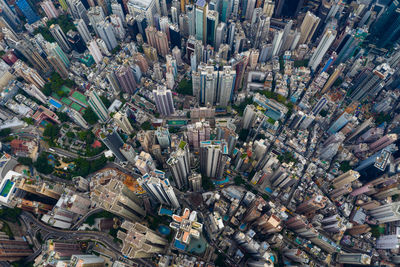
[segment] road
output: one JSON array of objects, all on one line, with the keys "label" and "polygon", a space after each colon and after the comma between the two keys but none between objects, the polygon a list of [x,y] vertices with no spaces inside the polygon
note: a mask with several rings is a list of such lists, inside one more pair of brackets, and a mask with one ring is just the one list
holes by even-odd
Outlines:
[{"label": "road", "polygon": [[77,221],[71,228],[71,230],[75,230],[79,228],[86,220],[87,218],[93,214],[101,212],[104,209],[98,208],[96,208],[90,211]]},{"label": "road", "polygon": [[[54,238],[56,239],[73,240],[77,241],[82,240],[89,240],[96,241],[102,244],[106,247],[111,251],[117,254],[120,258],[120,260],[125,259],[124,255],[121,252],[121,248],[119,244],[113,241],[113,237],[106,233],[98,231],[82,231],[64,230],[51,227],[38,220],[35,216],[28,212],[23,211],[20,217],[24,223],[27,227],[29,229],[31,225],[47,233],[47,234],[42,237],[43,241]],[[141,259],[130,260],[140,266],[152,267],[153,265],[146,261]],[[32,261],[36,256],[40,254],[42,249],[40,248],[30,256],[25,259],[26,262]]]},{"label": "road", "polygon": [[102,152],[94,156],[88,157],[77,154],[73,152],[62,149],[61,148],[53,147],[45,150],[50,153],[54,153],[60,156],[62,156],[75,159],[80,157],[86,159],[90,161],[95,160],[100,158],[104,153]]}]

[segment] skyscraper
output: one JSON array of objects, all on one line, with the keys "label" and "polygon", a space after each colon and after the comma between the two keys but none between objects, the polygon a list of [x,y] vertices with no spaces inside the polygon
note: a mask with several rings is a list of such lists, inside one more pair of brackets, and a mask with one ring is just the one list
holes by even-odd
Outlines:
[{"label": "skyscraper", "polygon": [[195,27],[196,39],[199,40],[203,41],[203,43],[205,43],[207,34],[206,29],[206,20],[208,8],[207,3],[205,0],[197,0],[195,7]]},{"label": "skyscraper", "polygon": [[263,9],[263,13],[268,17],[272,17],[272,16],[274,12],[275,5],[274,1],[269,0],[265,0],[264,3]]},{"label": "skyscraper", "polygon": [[40,5],[48,18],[50,19],[58,17],[59,14],[57,9],[55,7],[52,1],[48,0],[45,0],[41,2]]},{"label": "skyscraper", "polygon": [[200,141],[200,169],[202,174],[210,178],[221,179],[224,171],[225,166],[229,159],[228,153],[228,149],[227,145],[225,141],[214,141],[208,140],[210,141]]},{"label": "skyscraper", "polygon": [[196,151],[199,148],[200,144],[201,140],[202,141],[210,140],[210,135],[211,129],[210,124],[208,121],[202,120],[191,124],[187,125],[187,132],[186,132],[189,143]]},{"label": "skyscraper", "polygon": [[50,27],[50,32],[57,42],[63,51],[67,53],[70,52],[71,48],[69,44],[68,40],[65,34],[62,30],[60,26],[57,24],[52,24]]},{"label": "skyscraper", "polygon": [[127,116],[120,111],[118,111],[113,115],[114,120],[121,129],[123,131],[127,134],[129,135],[133,133],[134,130]]},{"label": "skyscraper", "polygon": [[228,106],[232,99],[236,76],[236,71],[231,68],[233,67],[229,66],[224,66],[222,71],[218,71],[218,84],[217,99],[217,103],[221,106]]},{"label": "skyscraper", "polygon": [[123,65],[119,67],[116,72],[116,76],[118,80],[121,87],[126,93],[133,94],[137,87],[137,85],[131,68]]},{"label": "skyscraper", "polygon": [[153,90],[153,95],[156,103],[157,109],[161,115],[167,116],[174,113],[175,112],[173,100],[171,91],[166,89],[166,87],[161,85],[157,85],[157,90]]},{"label": "skyscraper", "polygon": [[89,105],[96,114],[100,121],[104,123],[105,122],[109,119],[109,116],[107,108],[105,106],[100,98],[95,91],[91,91],[89,94],[89,99],[88,101]]},{"label": "skyscraper", "polygon": [[333,187],[336,189],[341,188],[352,183],[353,181],[357,180],[360,176],[360,174],[356,171],[350,170],[345,173],[342,174],[335,178],[332,182]]},{"label": "skyscraper", "polygon": [[326,196],[318,195],[304,202],[297,207],[296,212],[302,214],[307,213],[324,208],[327,200]]},{"label": "skyscraper", "polygon": [[121,21],[125,27],[126,26],[126,22],[124,13],[121,4],[116,1],[113,1],[111,4],[111,9],[113,14],[117,15],[121,20]]},{"label": "skyscraper", "polygon": [[186,141],[181,140],[176,150],[170,154],[170,158],[167,160],[167,164],[171,172],[176,185],[178,189],[189,188],[189,183],[188,178],[190,171],[190,158],[189,145]]},{"label": "skyscraper", "polygon": [[179,208],[180,206],[175,194],[173,188],[170,184],[168,179],[165,178],[165,173],[159,170],[155,170],[148,173],[137,179],[140,186],[143,187],[153,200],[155,200],[163,204],[169,205],[175,208]]},{"label": "skyscraper", "polygon": [[113,178],[106,180],[103,175],[103,179],[95,177],[92,180],[92,188],[90,196],[92,201],[99,207],[107,211],[123,217],[127,219],[135,221],[142,218],[147,214],[143,208],[143,201],[135,195],[135,192],[131,191],[123,182],[117,179]]},{"label": "skyscraper", "polygon": [[103,59],[103,55],[101,53],[100,48],[99,48],[95,39],[92,39],[88,44],[88,49],[89,51],[96,63],[97,64],[101,63]]},{"label": "skyscraper", "polygon": [[88,11],[87,10],[87,15],[90,23],[97,36],[99,36],[97,25],[102,22],[105,22],[105,16],[103,11],[101,7],[100,6],[96,6],[94,7],[90,7]]},{"label": "skyscraper", "polygon": [[68,0],[69,6],[69,8],[71,12],[72,17],[76,20],[82,19],[84,21],[86,25],[90,23],[86,8],[80,0]]},{"label": "skyscraper", "polygon": [[7,23],[16,31],[20,31],[22,23],[21,22],[17,15],[13,12],[8,4],[5,0],[0,0],[0,16],[4,18]]},{"label": "skyscraper", "polygon": [[219,15],[217,11],[212,10],[207,12],[206,21],[206,27],[207,35],[206,42],[212,46],[215,47],[215,45],[216,31],[218,23]]},{"label": "skyscraper", "polygon": [[376,44],[380,47],[384,47],[391,42],[397,41],[399,37],[398,33],[400,32],[400,8],[399,10],[400,5],[399,1],[395,0],[389,6],[385,11],[376,21],[371,28],[371,34],[376,40]]},{"label": "skyscraper", "polygon": [[169,52],[168,38],[166,33],[161,31],[158,31],[155,35],[156,49],[157,47],[158,54],[165,58],[165,57]]},{"label": "skyscraper", "polygon": [[350,91],[350,96],[353,101],[361,101],[368,97],[375,97],[385,85],[386,83],[394,72],[394,70],[386,63],[382,63],[384,64],[378,65],[372,72],[369,68],[360,73],[353,81],[354,84]]},{"label": "skyscraper", "polygon": [[309,67],[314,71],[315,71],[321,62],[327,51],[335,39],[336,35],[336,31],[332,30],[327,30],[322,37],[308,64]]},{"label": "skyscraper", "polygon": [[164,248],[168,243],[168,241],[157,233],[141,224],[137,223],[133,223],[129,221],[125,220],[120,227],[126,230],[124,231],[118,231],[117,236],[122,242],[122,246],[121,253],[126,257],[131,259],[144,258],[149,258],[156,254],[164,252]]},{"label": "skyscraper", "polygon": [[381,224],[381,223],[385,223],[389,222],[398,221],[400,220],[400,202],[394,202],[387,204],[379,206],[380,207],[373,208],[369,210],[369,214]]},{"label": "skyscraper", "polygon": [[24,15],[26,18],[28,23],[31,24],[32,24],[39,20],[40,18],[32,8],[29,4],[27,0],[17,0],[15,3]]},{"label": "skyscraper", "polygon": [[313,36],[317,28],[320,21],[320,20],[317,16],[312,13],[308,11],[306,14],[300,27],[301,34],[299,42],[299,44],[308,44]]},{"label": "skyscraper", "polygon": [[74,24],[78,31],[84,42],[87,43],[92,40],[91,34],[90,33],[88,29],[86,24],[83,19],[78,19],[74,21]]},{"label": "skyscraper", "polygon": [[97,30],[100,37],[105,43],[107,47],[110,51],[114,49],[118,44],[113,30],[113,26],[108,22],[102,21],[96,25]]},{"label": "skyscraper", "polygon": [[127,160],[121,152],[120,149],[123,145],[124,143],[122,139],[119,134],[114,130],[116,129],[105,129],[101,131],[99,135],[101,140],[113,153],[120,161],[125,161]]},{"label": "skyscraper", "polygon": [[199,76],[200,79],[193,79],[194,83],[193,84],[193,94],[198,97],[200,104],[204,105],[209,104],[213,105],[215,102],[217,94],[218,78],[218,71],[214,70],[214,66],[199,66],[198,73],[193,72],[192,76],[200,75]]}]

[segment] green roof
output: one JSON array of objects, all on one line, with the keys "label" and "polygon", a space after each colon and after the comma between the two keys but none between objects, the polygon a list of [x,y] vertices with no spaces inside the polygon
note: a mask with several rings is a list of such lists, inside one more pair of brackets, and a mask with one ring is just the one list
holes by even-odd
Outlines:
[{"label": "green roof", "polygon": [[68,106],[73,102],[71,99],[67,98],[62,98],[61,101]]},{"label": "green roof", "polygon": [[73,102],[70,107],[75,110],[78,111],[80,111],[82,108],[82,106],[74,102]]},{"label": "green roof", "polygon": [[179,146],[180,149],[184,149],[187,143],[184,141],[180,141]]},{"label": "green roof", "polygon": [[86,105],[88,105],[87,101],[86,100],[86,96],[85,96],[81,93],[77,91],[75,91],[71,96],[72,98],[77,100]]}]

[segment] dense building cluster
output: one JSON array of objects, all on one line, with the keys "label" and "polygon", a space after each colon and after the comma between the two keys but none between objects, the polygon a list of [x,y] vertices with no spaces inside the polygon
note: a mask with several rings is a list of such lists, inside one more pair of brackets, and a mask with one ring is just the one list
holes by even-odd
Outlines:
[{"label": "dense building cluster", "polygon": [[0,0],[0,266],[147,266],[356,266],[398,266],[400,262],[400,139],[400,3],[396,0],[194,0],[60,0],[56,1]]}]

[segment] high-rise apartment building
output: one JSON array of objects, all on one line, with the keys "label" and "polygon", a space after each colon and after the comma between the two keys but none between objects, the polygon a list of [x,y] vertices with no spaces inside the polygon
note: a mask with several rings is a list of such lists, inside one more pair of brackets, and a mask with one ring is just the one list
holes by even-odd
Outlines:
[{"label": "high-rise apartment building", "polygon": [[207,34],[206,21],[208,9],[208,6],[207,1],[203,0],[197,0],[196,4],[195,5],[195,27],[196,39],[199,40],[203,41],[203,43],[205,43]]},{"label": "high-rise apartment building", "polygon": [[100,23],[105,22],[105,16],[103,10],[100,6],[96,6],[94,7],[90,7],[88,11],[87,10],[87,15],[90,23],[97,36],[99,36],[99,32],[97,26]]},{"label": "high-rise apartment building", "polygon": [[21,30],[21,26],[22,24],[16,13],[12,11],[12,10],[8,4],[5,0],[0,0],[0,16],[4,18],[4,19],[9,25],[11,27],[16,31],[20,31]]},{"label": "high-rise apartment building", "polygon": [[177,198],[171,185],[169,181],[165,176],[164,172],[159,170],[155,170],[148,173],[137,179],[139,185],[143,187],[153,200],[157,201],[163,204],[169,205],[175,208],[179,208],[180,206]]},{"label": "high-rise apartment building", "polygon": [[124,143],[122,139],[119,134],[114,130],[116,129],[104,129],[106,130],[102,130],[99,134],[101,140],[113,153],[120,161],[125,161],[127,160],[124,156],[120,151],[120,149],[123,145]]},{"label": "high-rise apartment building", "polygon": [[398,221],[400,220],[400,202],[394,202],[376,207],[375,207],[369,210],[369,214],[381,224],[381,223],[385,223],[389,222]]},{"label": "high-rise apartment building", "polygon": [[218,71],[218,84],[217,97],[216,95],[217,100],[216,100],[219,106],[228,106],[229,104],[232,100],[235,83],[236,75],[236,71],[231,68],[233,67],[229,66],[224,66],[222,71]]},{"label": "high-rise apartment building", "polygon": [[200,141],[200,169],[202,174],[210,178],[221,179],[226,165],[229,160],[227,143],[224,141],[212,141]]},{"label": "high-rise apartment building", "polygon": [[171,90],[167,90],[165,86],[159,85],[158,84],[157,89],[158,90],[153,90],[153,94],[157,108],[158,112],[162,115],[167,116],[172,114],[175,112],[173,100]]},{"label": "high-rise apartment building", "polygon": [[314,71],[315,71],[321,62],[327,51],[335,39],[336,35],[336,31],[332,30],[327,30],[322,37],[308,64],[309,67]]},{"label": "high-rise apartment building", "polygon": [[167,164],[171,172],[177,188],[181,189],[189,187],[188,177],[190,172],[190,159],[189,144],[183,140],[179,142],[178,148],[170,154],[170,158],[167,160]]},{"label": "high-rise apartment building", "polygon": [[126,232],[122,231],[118,231],[117,236],[122,242],[122,247],[121,251],[124,256],[131,259],[144,258],[149,258],[156,254],[162,253],[164,251],[164,247],[168,244],[168,241],[157,233],[141,224],[137,223],[133,223],[129,221],[125,220],[120,227],[126,230]]},{"label": "high-rise apartment building", "polygon": [[121,87],[124,91],[125,92],[129,94],[133,94],[135,91],[137,87],[136,81],[132,70],[129,66],[125,66],[123,65],[119,67],[118,68],[115,73]]},{"label": "high-rise apartment building", "polygon": [[147,214],[143,208],[143,201],[136,196],[134,192],[129,189],[123,182],[116,179],[111,179],[106,183],[100,179],[94,179],[93,183],[94,185],[91,190],[91,200],[99,207],[105,210],[127,219],[135,221],[139,220]]},{"label": "high-rise apartment building", "polygon": [[107,109],[102,101],[95,91],[91,91],[89,94],[89,98],[88,101],[89,105],[95,113],[101,122],[106,122],[109,118],[108,110]]},{"label": "high-rise apartment building", "polygon": [[210,140],[210,137],[211,129],[209,121],[201,120],[201,121],[191,124],[187,125],[187,132],[186,130],[187,139],[191,147],[192,146],[196,151],[200,146],[200,142],[203,141]]},{"label": "high-rise apartment building", "polygon": [[69,44],[68,40],[65,34],[62,30],[60,26],[57,24],[52,24],[49,29],[50,29],[50,32],[57,42],[64,52],[68,53],[69,51],[70,53],[71,48]]},{"label": "high-rise apartment building", "polygon": [[40,5],[43,10],[48,18],[50,19],[55,18],[57,18],[59,14],[58,10],[56,9],[52,1],[48,0],[45,0],[41,2]]},{"label": "high-rise apartment building", "polygon": [[308,44],[313,36],[317,28],[320,21],[320,18],[315,15],[309,11],[308,11],[300,27],[301,36],[300,37],[299,44]]},{"label": "high-rise apartment building", "polygon": [[393,75],[394,71],[387,63],[382,63],[384,64],[379,65],[372,71],[368,68],[361,72],[353,81],[353,86],[350,91],[350,96],[353,101],[361,101],[369,97],[375,97],[382,89],[388,81],[391,76]]},{"label": "high-rise apartment building", "polygon": [[91,35],[87,27],[87,25],[83,19],[76,19],[78,20],[74,20],[74,24],[79,33],[82,38],[82,40],[86,43],[90,42],[92,39]]},{"label": "high-rise apartment building", "polygon": [[15,3],[23,14],[27,20],[28,23],[31,24],[35,23],[36,21],[40,20],[40,18],[32,8],[28,2],[27,0],[17,0]]},{"label": "high-rise apartment building", "polygon": [[296,212],[302,214],[311,212],[324,208],[327,200],[327,198],[321,195],[318,195],[304,202],[297,207]]},{"label": "high-rise apartment building", "polygon": [[69,8],[71,12],[72,17],[76,20],[82,19],[85,23],[87,26],[90,22],[86,8],[80,0],[67,0],[69,5]]},{"label": "high-rise apartment building", "polygon": [[99,23],[96,26],[99,37],[104,41],[109,51],[113,50],[118,44],[117,40],[114,33],[112,24],[109,22],[103,21]]},{"label": "high-rise apartment building", "polygon": [[116,122],[119,127],[123,131],[127,134],[129,135],[133,133],[134,130],[126,114],[125,114],[120,111],[119,111],[115,113],[113,117],[115,122]]},{"label": "high-rise apartment building", "polygon": [[103,57],[103,56],[99,47],[96,40],[94,39],[93,39],[89,41],[88,45],[88,49],[93,58],[96,63],[97,64],[98,64],[102,63]]},{"label": "high-rise apartment building", "polygon": [[193,172],[189,175],[188,179],[190,187],[190,188],[193,192],[197,192],[201,191],[202,187],[202,179],[201,174],[194,172]]}]

